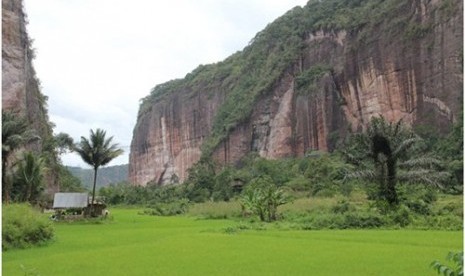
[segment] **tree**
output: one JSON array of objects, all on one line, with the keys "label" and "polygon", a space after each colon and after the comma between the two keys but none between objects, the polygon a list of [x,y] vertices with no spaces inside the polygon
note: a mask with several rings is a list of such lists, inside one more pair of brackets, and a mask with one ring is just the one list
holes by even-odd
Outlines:
[{"label": "tree", "polygon": [[188,169],[187,188],[189,190],[187,194],[190,200],[196,202],[201,202],[206,200],[211,199],[213,191],[215,184],[215,165],[213,161],[209,160],[201,160]]},{"label": "tree", "polygon": [[461,112],[458,117],[457,121],[453,124],[451,132],[444,138],[440,139],[435,146],[435,150],[440,157],[445,161],[445,165],[451,176],[450,180],[448,182],[448,187],[446,187],[449,192],[453,192],[461,194],[463,190],[463,112]]},{"label": "tree", "polygon": [[348,162],[354,165],[356,169],[347,175],[348,178],[352,178],[361,179],[377,183],[378,187],[378,199],[385,200],[390,206],[398,204],[398,198],[396,190],[396,186],[398,182],[413,183],[424,183],[437,186],[441,186],[441,181],[446,177],[446,173],[439,171],[441,165],[440,161],[433,156],[424,152],[426,147],[422,147],[422,139],[416,135],[409,129],[405,127],[401,121],[394,123],[389,123],[382,117],[374,117],[371,121],[366,130],[362,133],[351,135],[346,143],[345,148],[342,152]]},{"label": "tree", "polygon": [[274,184],[272,179],[267,174],[253,179],[247,188],[242,194],[241,201],[243,211],[250,211],[259,216],[260,220],[269,222],[277,220],[277,208],[281,205],[286,204],[290,199],[281,188],[279,188]]},{"label": "tree", "polygon": [[123,153],[123,150],[118,148],[118,144],[111,144],[113,137],[106,139],[106,133],[104,130],[98,129],[94,132],[91,128],[89,139],[82,137],[79,144],[75,145],[74,150],[79,154],[83,161],[93,167],[94,171],[94,178],[93,185],[91,207],[91,215],[95,217],[94,206],[95,192],[98,168],[101,166],[104,166]]},{"label": "tree", "polygon": [[80,179],[76,177],[65,167],[61,165],[59,166],[58,167],[58,173],[60,181],[60,191],[65,192],[82,192],[86,190],[86,189],[82,184]]},{"label": "tree", "polygon": [[16,196],[17,201],[27,202],[26,201],[32,202],[38,198],[43,189],[44,168],[44,160],[40,157],[31,152],[24,152],[22,159],[18,162],[17,169],[14,175],[14,182],[12,194]]},{"label": "tree", "polygon": [[6,170],[12,153],[19,149],[28,143],[41,137],[35,136],[33,130],[29,129],[27,120],[23,117],[19,117],[13,113],[9,112],[2,111],[2,186],[4,190],[4,195],[5,203],[9,203],[10,199],[11,185],[11,181],[7,181],[7,172]]}]

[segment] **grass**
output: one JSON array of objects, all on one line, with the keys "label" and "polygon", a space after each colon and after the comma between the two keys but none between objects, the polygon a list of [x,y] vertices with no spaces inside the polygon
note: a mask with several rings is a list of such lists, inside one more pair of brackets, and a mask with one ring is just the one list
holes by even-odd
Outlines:
[{"label": "grass", "polygon": [[462,231],[369,230],[300,231],[272,229],[262,230],[226,231],[239,226],[241,222],[221,219],[213,220],[198,219],[191,217],[161,217],[137,215],[138,209],[115,209],[111,211],[114,219],[102,224],[56,224],[56,241],[47,246],[22,250],[12,250],[3,253],[2,269],[3,275],[218,275],[436,275],[429,265],[433,260],[442,260],[448,251],[456,251],[462,248]]},{"label": "grass", "polygon": [[211,219],[230,218],[239,216],[241,213],[241,207],[239,202],[237,201],[223,202],[225,201],[218,202],[214,202],[208,201],[210,202],[198,203],[190,207],[188,213],[191,216]]}]

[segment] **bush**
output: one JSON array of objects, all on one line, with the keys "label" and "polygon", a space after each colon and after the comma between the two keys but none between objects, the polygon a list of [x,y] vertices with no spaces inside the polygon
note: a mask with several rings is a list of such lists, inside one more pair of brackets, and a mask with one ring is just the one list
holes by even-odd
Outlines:
[{"label": "bush", "polygon": [[355,209],[349,202],[345,200],[340,200],[342,201],[338,201],[336,205],[331,208],[333,212],[337,214],[337,213],[341,213],[341,214],[345,213],[349,211],[353,211]]},{"label": "bush", "polygon": [[[461,252],[449,252],[447,256],[446,255],[446,259],[449,263],[449,264],[445,265],[438,261],[437,260],[432,262],[430,266],[439,274],[441,274],[449,276],[456,276],[463,275],[463,251],[459,251]],[[449,265],[451,263],[453,264]]]},{"label": "bush", "polygon": [[305,218],[300,222],[302,229],[307,230],[332,229],[352,229],[373,228],[377,228],[385,226],[385,222],[381,216],[377,214],[352,212],[348,212],[343,214],[339,213],[335,214],[318,214],[310,216]]},{"label": "bush", "polygon": [[144,210],[143,214],[158,216],[171,216],[178,215],[186,213],[189,207],[188,202],[187,200],[180,200],[170,203],[159,203],[151,205],[149,208]]},{"label": "bush", "polygon": [[36,245],[41,245],[52,239],[54,235],[54,229],[51,222],[49,221],[37,211],[26,204],[13,204],[9,205],[3,205],[2,218],[2,250],[4,251],[15,248],[24,248]]},{"label": "bush", "polygon": [[412,221],[411,215],[408,208],[402,205],[396,210],[393,210],[391,214],[390,215],[391,218],[393,223],[398,225],[402,227],[404,227],[410,224]]},{"label": "bush", "polygon": [[361,228],[359,229],[366,228],[378,228],[384,225],[386,223],[385,222],[380,215],[376,214],[366,213],[359,213],[351,212],[344,215],[344,223],[341,228]]}]

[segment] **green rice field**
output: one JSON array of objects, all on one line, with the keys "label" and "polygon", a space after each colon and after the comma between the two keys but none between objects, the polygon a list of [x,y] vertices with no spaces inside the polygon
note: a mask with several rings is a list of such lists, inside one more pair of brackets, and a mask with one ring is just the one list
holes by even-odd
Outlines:
[{"label": "green rice field", "polygon": [[2,259],[2,275],[206,275],[437,275],[429,266],[433,260],[443,261],[448,252],[462,250],[463,238],[462,231],[378,230],[332,230],[310,231],[283,229],[277,227],[255,228],[245,229],[240,221],[232,220],[210,220],[191,217],[160,217],[139,215],[137,209],[112,209],[112,220],[101,224],[65,223],[56,224],[56,236],[54,242],[41,247],[3,252]]}]

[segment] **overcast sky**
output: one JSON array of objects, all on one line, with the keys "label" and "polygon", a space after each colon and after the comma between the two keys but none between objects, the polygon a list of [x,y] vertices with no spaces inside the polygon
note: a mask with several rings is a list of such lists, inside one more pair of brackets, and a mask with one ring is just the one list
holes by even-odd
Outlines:
[{"label": "overcast sky", "polygon": [[[103,128],[124,149],[125,154],[108,165],[127,164],[129,151],[140,99],[148,95],[155,85],[177,78],[181,78],[201,64],[207,64],[217,62],[244,48],[253,37],[269,23],[297,5],[304,6],[307,0],[168,0],[164,1],[142,0],[25,0],[25,9],[29,22],[27,29],[36,51],[34,66],[41,83],[42,93],[49,97],[48,104],[50,120],[57,125],[53,133],[66,132],[78,142],[81,136],[89,137],[89,129]],[[65,165],[87,167],[75,153],[61,156]]]}]

